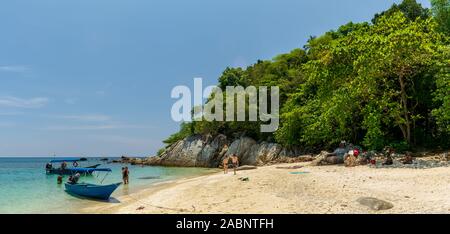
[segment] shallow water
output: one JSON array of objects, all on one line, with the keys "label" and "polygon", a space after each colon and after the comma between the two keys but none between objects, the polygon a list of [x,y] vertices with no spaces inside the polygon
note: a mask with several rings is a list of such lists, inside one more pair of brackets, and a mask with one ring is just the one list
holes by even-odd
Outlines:
[{"label": "shallow water", "polygon": [[[75,212],[81,208],[97,203],[102,202],[88,199],[81,199],[68,194],[64,190],[64,185],[57,185],[57,175],[47,175],[44,168],[46,163],[54,158],[30,157],[28,158],[0,158],[0,213],[71,213]],[[148,166],[144,167],[140,166],[127,165],[130,171],[130,184],[126,186],[120,186],[112,195],[112,199],[108,202],[120,202],[116,198],[136,191],[143,188],[148,187],[155,183],[185,177],[210,173],[215,171],[214,169],[192,168],[152,167]],[[98,164],[103,164],[98,168],[111,168],[112,172],[107,176],[103,182],[105,184],[121,181],[121,167],[126,166],[123,164],[108,164],[101,161],[97,158],[89,158],[87,162],[80,162],[80,166],[86,166]],[[91,176],[82,176],[79,182],[83,182],[100,183],[106,173],[102,172],[99,174],[95,174]],[[68,176],[64,176],[63,182],[67,180]]]}]

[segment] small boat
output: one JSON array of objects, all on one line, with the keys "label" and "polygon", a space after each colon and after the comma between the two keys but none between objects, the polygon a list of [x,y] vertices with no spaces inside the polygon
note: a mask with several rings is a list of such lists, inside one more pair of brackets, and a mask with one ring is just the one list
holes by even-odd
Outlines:
[{"label": "small boat", "polygon": [[120,183],[116,183],[107,185],[99,185],[87,183],[81,183],[75,184],[65,183],[65,187],[67,192],[73,194],[81,196],[86,197],[94,198],[104,200],[108,200],[113,192],[122,184],[122,182],[118,182]]},{"label": "small boat", "polygon": [[[77,158],[73,158],[75,159],[59,159],[51,160],[46,166],[46,173],[49,174],[68,175],[72,175],[77,173],[84,174],[92,174],[93,171],[89,169],[94,169],[101,165],[102,164],[98,164],[85,167],[78,167],[78,162],[81,159]],[[51,165],[54,163],[72,163],[73,167],[69,168],[56,168]]]},{"label": "small boat", "polygon": [[[71,183],[65,183],[65,189],[68,193],[80,196],[98,199],[104,200],[108,200],[113,192],[122,184],[120,181],[119,183],[115,183],[107,185],[100,185],[88,183],[77,183],[73,184]],[[99,169],[94,169],[94,171],[102,171],[111,172],[111,169],[107,168],[97,168]],[[102,182],[105,179],[103,178]]]}]

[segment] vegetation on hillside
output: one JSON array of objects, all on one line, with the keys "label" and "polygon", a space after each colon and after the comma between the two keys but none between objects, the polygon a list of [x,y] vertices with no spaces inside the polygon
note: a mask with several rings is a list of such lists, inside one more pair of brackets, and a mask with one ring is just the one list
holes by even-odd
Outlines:
[{"label": "vegetation on hillside", "polygon": [[244,134],[258,140],[273,141],[286,146],[317,147],[329,147],[342,140],[347,140],[370,149],[380,149],[386,145],[402,145],[408,147],[450,147],[450,123],[450,0],[432,0],[432,9],[425,9],[414,0],[404,0],[400,5],[393,5],[390,9],[375,15],[371,22],[355,23],[351,22],[317,37],[311,37],[305,46],[277,56],[273,60],[260,61],[246,68],[226,68],[218,81],[221,88],[228,86],[280,86],[280,127],[275,133],[260,133],[258,124],[254,122],[210,122],[204,121],[183,123],[179,132],[171,136],[163,142],[169,145],[191,134],[216,134],[220,133],[231,136],[236,133]]}]

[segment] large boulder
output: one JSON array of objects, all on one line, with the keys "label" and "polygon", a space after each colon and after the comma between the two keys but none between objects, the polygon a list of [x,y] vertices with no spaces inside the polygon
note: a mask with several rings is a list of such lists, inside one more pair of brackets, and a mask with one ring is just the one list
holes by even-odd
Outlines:
[{"label": "large boulder", "polygon": [[253,148],[257,143],[256,141],[251,138],[247,137],[240,137],[232,142],[228,149],[226,153],[227,156],[234,154],[238,155],[239,160],[241,165],[255,165],[255,159],[253,153]]},{"label": "large boulder", "polygon": [[197,158],[201,158],[200,154],[201,154],[204,145],[204,141],[202,140],[202,136],[198,135],[194,135],[186,138],[183,140],[179,141],[174,144],[167,150],[161,155],[160,165],[167,166],[182,166],[191,167],[196,166],[197,162]]},{"label": "large boulder", "polygon": [[[222,163],[224,157],[234,154],[238,155],[240,161],[240,165],[265,165],[280,162],[288,162],[307,161],[309,158],[299,157],[302,152],[298,149],[287,149],[278,144],[265,142],[258,143],[253,138],[242,136],[235,139],[230,143],[226,136],[220,134],[214,137],[210,135],[196,135],[190,136],[173,144],[166,149],[160,156],[150,157],[143,161],[143,164],[150,165],[175,166],[196,167],[219,167]],[[229,144],[228,149],[224,148],[224,144]]]},{"label": "large boulder", "polygon": [[284,149],[283,148],[280,144],[263,142],[259,145],[259,149],[255,152],[256,154],[255,160],[257,165],[262,165],[276,161],[279,157],[280,152]]},{"label": "large boulder", "polygon": [[213,138],[209,135],[205,136],[199,135],[193,135],[177,142],[168,147],[160,156],[150,157],[143,164],[150,165],[175,166],[186,167],[218,167],[220,160],[219,152],[227,142],[225,135],[219,135]]},{"label": "large boulder", "polygon": [[219,135],[215,137],[205,145],[200,156],[197,161],[198,161],[197,166],[210,167],[218,167],[222,161],[223,155],[223,154],[227,152],[222,152],[223,147],[224,149],[225,144],[228,144],[226,135],[219,134]]}]

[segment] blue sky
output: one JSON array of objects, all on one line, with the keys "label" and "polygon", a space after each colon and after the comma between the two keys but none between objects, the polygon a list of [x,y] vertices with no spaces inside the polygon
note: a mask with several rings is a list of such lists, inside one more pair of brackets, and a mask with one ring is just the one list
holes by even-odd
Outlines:
[{"label": "blue sky", "polygon": [[[215,84],[218,77],[227,66],[246,66],[260,59],[270,59],[276,55],[302,46],[310,35],[317,35],[351,21],[355,22],[368,21],[374,14],[388,8],[395,0],[311,0],[307,1],[291,0],[159,0],[155,1],[145,0],[28,0],[5,0],[0,3],[0,136],[0,156],[29,156],[66,155],[89,156],[152,155],[163,145],[160,141],[177,130],[180,123],[171,121],[170,110],[175,100],[170,98],[170,90],[177,85],[187,85],[193,87],[193,77],[203,77],[205,85]],[[424,6],[429,7],[428,0],[420,0]]]}]

